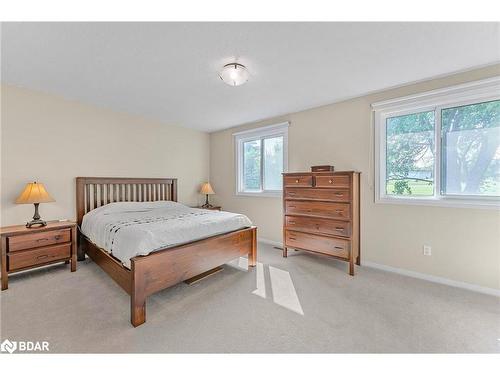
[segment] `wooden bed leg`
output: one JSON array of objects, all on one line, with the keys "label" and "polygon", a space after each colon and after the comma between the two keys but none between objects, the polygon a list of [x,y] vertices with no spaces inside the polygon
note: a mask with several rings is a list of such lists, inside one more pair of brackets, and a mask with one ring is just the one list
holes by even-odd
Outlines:
[{"label": "wooden bed leg", "polygon": [[354,276],[354,260],[351,258],[349,262],[349,275]]},{"label": "wooden bed leg", "polygon": [[132,260],[131,267],[132,276],[131,295],[131,324],[136,327],[146,322],[146,298],[144,280],[144,274],[138,270],[136,268],[134,260]]},{"label": "wooden bed leg", "polygon": [[250,267],[254,267],[256,266],[257,256],[257,232],[256,228],[253,228],[252,233],[252,242],[250,251],[248,255],[248,266]]},{"label": "wooden bed leg", "polygon": [[288,251],[287,247],[283,247],[283,255],[282,253],[283,257],[285,257],[286,259],[287,255],[287,249]]},{"label": "wooden bed leg", "polygon": [[85,259],[85,255],[84,246],[85,246],[81,238],[81,236],[78,232],[77,234],[77,261],[84,261]]},{"label": "wooden bed leg", "polygon": [[131,324],[135,327],[143,324],[146,320],[146,300],[145,295],[141,294],[133,293],[131,297]]}]

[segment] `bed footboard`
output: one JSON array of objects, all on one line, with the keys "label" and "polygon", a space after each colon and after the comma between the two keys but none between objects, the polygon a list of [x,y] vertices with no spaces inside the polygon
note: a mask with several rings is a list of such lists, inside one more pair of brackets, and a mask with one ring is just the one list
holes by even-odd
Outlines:
[{"label": "bed footboard", "polygon": [[146,256],[139,256],[131,259],[131,322],[134,328],[144,323],[146,319],[146,300],[147,296],[212,269],[240,256],[248,256],[248,264],[250,268],[256,265],[257,246],[256,227],[252,227],[220,235],[176,247],[155,252]]}]

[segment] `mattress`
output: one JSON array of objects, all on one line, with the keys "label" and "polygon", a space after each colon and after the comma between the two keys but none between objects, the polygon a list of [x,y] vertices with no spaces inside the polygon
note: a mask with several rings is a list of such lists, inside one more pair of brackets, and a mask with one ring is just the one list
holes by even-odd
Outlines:
[{"label": "mattress", "polygon": [[116,258],[120,260],[125,267],[130,268],[130,259],[139,255],[146,255],[158,250],[179,245],[248,227],[253,224],[245,215],[221,211],[207,210],[192,208],[176,202],[166,201],[159,201],[155,202],[118,202],[105,205],[88,212],[83,218],[81,232],[96,245],[110,253]]}]

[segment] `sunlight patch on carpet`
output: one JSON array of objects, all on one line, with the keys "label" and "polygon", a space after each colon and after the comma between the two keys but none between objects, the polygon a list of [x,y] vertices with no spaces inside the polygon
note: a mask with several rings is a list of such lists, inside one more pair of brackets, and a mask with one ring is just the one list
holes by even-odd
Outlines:
[{"label": "sunlight patch on carpet", "polygon": [[269,267],[270,277],[273,296],[273,299],[275,303],[299,314],[304,315],[302,308],[289,272],[270,266]]}]

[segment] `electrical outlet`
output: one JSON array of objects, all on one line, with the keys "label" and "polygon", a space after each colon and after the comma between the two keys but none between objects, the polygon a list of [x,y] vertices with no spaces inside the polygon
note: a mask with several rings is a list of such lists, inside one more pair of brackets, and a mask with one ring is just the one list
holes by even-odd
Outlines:
[{"label": "electrical outlet", "polygon": [[423,247],[423,255],[427,256],[431,256],[432,254],[432,250],[431,246],[425,245]]}]

